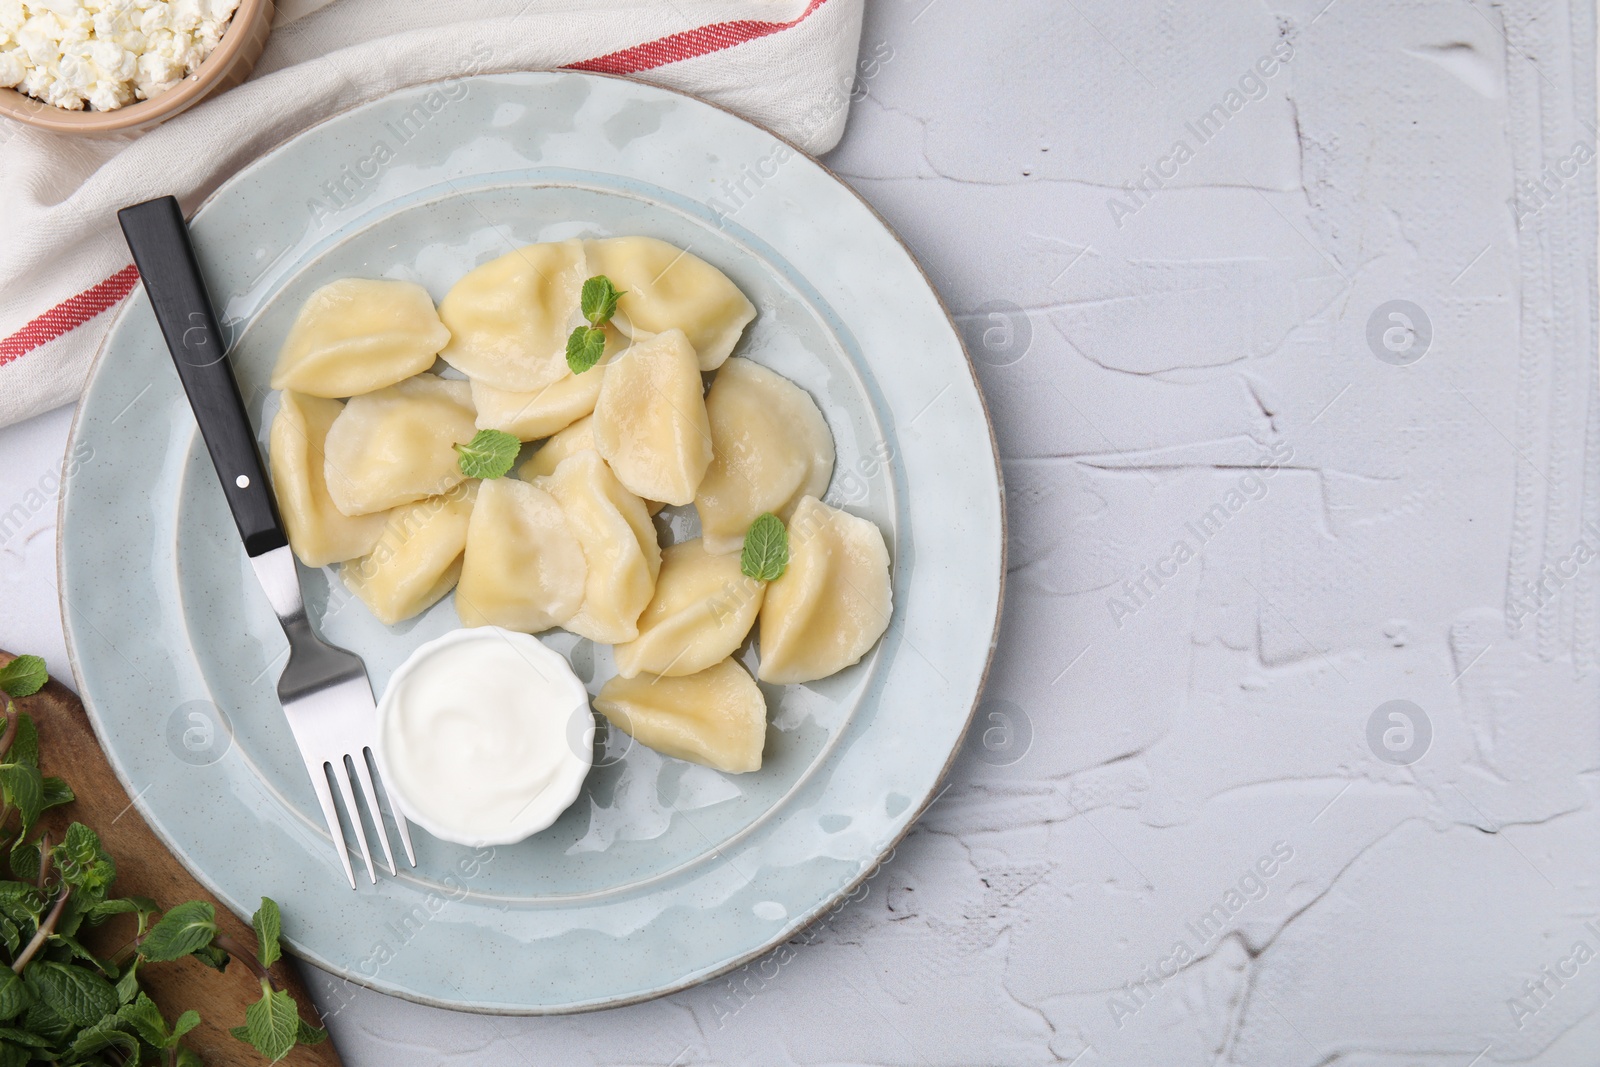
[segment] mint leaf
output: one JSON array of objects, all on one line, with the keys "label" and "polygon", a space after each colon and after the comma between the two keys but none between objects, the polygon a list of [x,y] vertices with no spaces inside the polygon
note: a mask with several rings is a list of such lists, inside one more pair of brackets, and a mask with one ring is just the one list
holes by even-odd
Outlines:
[{"label": "mint leaf", "polygon": [[37,767],[39,759],[38,737],[36,727],[31,717],[25,713],[19,713],[17,728],[10,750],[4,754],[9,762],[26,763]]},{"label": "mint leaf", "polygon": [[186,1048],[178,1048],[174,1067],[204,1067],[204,1062],[199,1055]]},{"label": "mint leaf", "polygon": [[140,958],[136,955],[130,962],[127,969],[115,985],[115,989],[120,1003],[125,1004],[139,995],[139,988],[137,974]]},{"label": "mint leaf", "polygon": [[244,1027],[233,1028],[232,1033],[254,1047],[269,1060],[275,1062],[287,1056],[296,1044],[300,1023],[295,1002],[287,992],[266,990],[261,999],[246,1007],[246,1022]]},{"label": "mint leaf", "polygon": [[477,432],[469,443],[453,445],[458,454],[458,467],[467,477],[494,479],[504,476],[511,468],[521,447],[521,441],[513,435],[500,430],[484,429]]},{"label": "mint leaf", "polygon": [[782,576],[788,563],[788,535],[783,523],[773,513],[767,512],[758,516],[746,533],[740,561],[741,572],[748,577],[763,581],[772,581]]},{"label": "mint leaf", "polygon": [[604,329],[597,327],[577,327],[568,338],[566,349],[566,357],[569,367],[574,374],[580,374],[590,369],[597,364],[604,353],[606,335]]},{"label": "mint leaf", "polygon": [[39,656],[23,655],[18,657],[0,669],[0,689],[15,699],[30,696],[39,691],[48,680],[48,676],[45,663]]},{"label": "mint leaf", "polygon": [[39,1034],[56,1043],[65,1043],[75,1028],[74,1023],[59,1012],[39,1000],[36,997],[24,1015],[22,1024],[26,1029]]},{"label": "mint leaf", "polygon": [[168,1047],[172,1047],[178,1040],[201,1022],[201,1017],[197,1011],[190,1009],[182,1013],[174,1023],[169,1041]]},{"label": "mint leaf", "polygon": [[625,294],[616,290],[609,278],[603,275],[587,278],[582,287],[580,301],[583,317],[595,327],[604,326],[614,315],[620,296]]},{"label": "mint leaf", "polygon": [[212,945],[206,945],[194,951],[194,957],[207,966],[219,972],[224,972],[231,958],[227,952]]},{"label": "mint leaf", "polygon": [[140,953],[147,961],[156,962],[175,960],[210,945],[218,930],[215,920],[215,909],[210,903],[191,901],[168,910],[149,932],[140,947]]},{"label": "mint leaf", "polygon": [[167,1024],[156,1004],[145,993],[140,992],[135,1000],[122,1006],[117,1010],[116,1017],[130,1026],[147,1043],[158,1048],[166,1048],[169,1038]]},{"label": "mint leaf", "polygon": [[102,896],[115,878],[115,866],[110,856],[103,848],[97,834],[82,824],[74,822],[69,827],[62,843],[52,848],[52,856],[66,884],[82,891],[96,901]]},{"label": "mint leaf", "polygon": [[47,1007],[80,1027],[91,1026],[116,1010],[118,1005],[116,991],[109,981],[89,969],[36,959],[25,970],[24,981],[39,1000]]},{"label": "mint leaf", "polygon": [[36,766],[28,763],[0,763],[0,785],[8,802],[18,809],[22,822],[22,834],[26,835],[43,810],[43,787],[42,778]]},{"label": "mint leaf", "polygon": [[70,1049],[74,1056],[87,1056],[114,1046],[122,1052],[126,1062],[137,1062],[139,1044],[136,1038],[122,1029],[122,1022],[113,1014],[100,1020],[93,1025],[80,1030]]},{"label": "mint leaf", "polygon": [[43,776],[42,781],[43,808],[47,809],[72,802],[77,798],[69,785],[61,778],[54,776]]},{"label": "mint leaf", "polygon": [[48,1047],[49,1041],[37,1035],[24,1030],[10,1027],[0,1027],[0,1040],[33,1047]]},{"label": "mint leaf", "polygon": [[152,913],[156,910],[155,902],[147,898],[135,896],[126,898],[111,898],[93,903],[86,911],[86,918],[93,924],[115,915],[134,913],[145,915]]},{"label": "mint leaf", "polygon": [[309,1046],[318,1044],[327,1039],[328,1033],[326,1029],[314,1027],[307,1023],[302,1019],[298,1019],[297,1043]]},{"label": "mint leaf", "polygon": [[36,882],[40,871],[41,853],[39,841],[24,841],[20,836],[9,855],[9,866],[14,877],[29,883]]},{"label": "mint leaf", "polygon": [[271,967],[281,956],[279,941],[281,933],[281,917],[278,905],[270,898],[262,897],[260,909],[254,914],[252,922],[258,941],[258,958],[263,967]]},{"label": "mint leaf", "polygon": [[46,899],[42,891],[31,884],[18,881],[0,882],[0,913],[20,922],[36,923],[46,908]]},{"label": "mint leaf", "polygon": [[0,969],[0,998],[0,1020],[11,1020],[32,1004],[33,998],[21,977],[6,968]]}]

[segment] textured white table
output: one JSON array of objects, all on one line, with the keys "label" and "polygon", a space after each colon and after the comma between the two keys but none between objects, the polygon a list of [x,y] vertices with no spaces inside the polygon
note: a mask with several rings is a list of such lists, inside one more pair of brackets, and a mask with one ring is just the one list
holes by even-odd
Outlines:
[{"label": "textured white table", "polygon": [[[1132,1064],[1591,1065],[1600,1059],[1600,671],[1600,409],[1595,380],[1594,11],[1557,2],[1247,2],[874,0],[863,40],[862,98],[832,164],[900,229],[968,330],[993,410],[1009,484],[1011,573],[1004,632],[983,717],[947,792],[858,899],[770,959],[688,993],[633,1008],[560,1020],[453,1015],[359,992],[331,1020],[351,1067],[397,1064]],[[65,410],[0,433],[0,639],[67,674],[53,589],[54,480],[70,416]]]}]

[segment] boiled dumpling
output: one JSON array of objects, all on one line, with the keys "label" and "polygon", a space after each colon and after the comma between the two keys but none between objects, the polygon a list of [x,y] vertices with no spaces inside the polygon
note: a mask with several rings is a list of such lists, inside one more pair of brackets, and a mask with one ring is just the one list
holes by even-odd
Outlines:
[{"label": "boiled dumpling", "polygon": [[580,293],[586,274],[583,242],[573,240],[526,246],[475,268],[455,284],[439,304],[439,315],[451,333],[450,343],[439,353],[451,365],[473,379],[505,391],[536,392],[570,374],[565,355],[567,339],[574,327],[581,324]]},{"label": "boiled dumpling", "polygon": [[585,416],[552,436],[539,447],[519,469],[518,475],[522,480],[529,481],[552,475],[562,461],[581,451],[594,449],[592,416]]},{"label": "boiled dumpling", "polygon": [[712,457],[712,446],[701,380],[693,349],[682,331],[673,329],[632,345],[608,367],[594,412],[593,432],[596,449],[609,464],[622,484],[639,497],[680,505],[691,503]]},{"label": "boiled dumpling", "polygon": [[270,383],[272,387],[324,398],[346,397],[378,390],[428,369],[451,338],[425,288],[406,281],[350,278],[335,281],[315,291],[301,309],[281,349]]},{"label": "boiled dumpling", "polygon": [[655,594],[638,621],[639,637],[613,649],[618,672],[627,679],[644,672],[674,677],[697,673],[734,653],[753,626],[763,599],[765,584],[742,574],[739,555],[707,555],[699,538],[664,548]]},{"label": "boiled dumpling", "polygon": [[785,377],[743,358],[729,360],[716,376],[706,400],[714,457],[697,492],[695,503],[707,549],[715,553],[739,551],[750,524],[765,511],[787,520],[802,496],[822,497],[829,483],[835,461],[834,438],[811,396]]},{"label": "boiled dumpling", "polygon": [[626,348],[629,342],[618,330],[608,327],[606,348],[599,363],[580,374],[568,374],[540,390],[532,392],[511,392],[499,389],[478,380],[472,381],[472,397],[477,413],[478,429],[495,429],[510,433],[525,441],[550,437],[591,413],[599,396],[607,365],[616,353]]},{"label": "boiled dumpling", "polygon": [[[593,415],[588,415],[555,433],[546,440],[518,470],[518,476],[525,481],[530,481],[553,474],[560,462],[579,451],[595,449]],[[646,505],[651,516],[659,512],[664,505],[660,500],[645,499]]]},{"label": "boiled dumpling", "polygon": [[564,624],[567,629],[599,643],[614,644],[633,640],[638,634],[637,620],[653,596],[656,578],[660,568],[660,551],[654,528],[642,500],[627,491],[596,452],[583,449],[561,462],[553,475],[535,482],[558,501],[588,563],[582,607]]},{"label": "boiled dumpling", "polygon": [[746,325],[755,318],[756,308],[720,270],[701,259],[663,241],[647,237],[622,237],[585,242],[590,274],[603,274],[622,292],[615,321],[634,339],[675,328],[683,329],[698,357],[700,370],[713,371],[728,358]]},{"label": "boiled dumpling", "polygon": [[[527,481],[553,474],[560,462],[576,452],[594,449],[593,418],[589,416],[579,420],[545,441],[522,466],[518,472],[519,477]],[[645,500],[649,514],[654,515],[664,506],[660,501]]]},{"label": "boiled dumpling", "polygon": [[493,625],[534,634],[567,621],[578,609],[584,597],[587,566],[583,552],[557,501],[542,489],[514,479],[502,478],[481,482],[468,525],[463,563],[455,598],[457,613],[465,626]]},{"label": "boiled dumpling", "polygon": [[800,683],[826,677],[858,661],[887,629],[892,609],[888,553],[882,533],[874,523],[833,508],[809,496],[801,500],[788,524],[790,559],[783,576],[768,584],[760,615],[758,678],[772,683]]},{"label": "boiled dumpling", "polygon": [[308,567],[318,567],[368,554],[376,545],[384,529],[386,512],[350,517],[339,511],[327,491],[324,463],[324,442],[329,429],[344,407],[342,402],[284,391],[270,433],[270,462],[272,481],[278,505],[294,554]]},{"label": "boiled dumpling", "polygon": [[390,387],[352,398],[328,431],[325,448],[327,489],[338,509],[348,515],[367,514],[439,494],[464,480],[453,445],[469,443],[476,431],[469,383],[422,373]]},{"label": "boiled dumpling", "polygon": [[660,753],[736,774],[760,769],[766,731],[766,708],[760,689],[744,668],[730,658],[692,675],[677,677],[640,676],[630,679],[616,676],[604,684],[593,705],[610,723]]},{"label": "boiled dumpling", "polygon": [[370,555],[343,564],[339,573],[348,588],[364,601],[378,619],[390,626],[418,614],[443,597],[455,585],[460,574],[469,521],[479,483],[473,480],[456,486],[448,492],[395,509],[390,514],[382,537]]}]

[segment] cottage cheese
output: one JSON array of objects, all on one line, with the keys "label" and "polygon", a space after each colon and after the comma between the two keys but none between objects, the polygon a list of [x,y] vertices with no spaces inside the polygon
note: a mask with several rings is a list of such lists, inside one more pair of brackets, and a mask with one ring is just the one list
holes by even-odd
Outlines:
[{"label": "cottage cheese", "polygon": [[219,41],[240,0],[0,0],[0,86],[15,88],[42,101],[67,109],[109,110],[164,92],[194,70]]}]

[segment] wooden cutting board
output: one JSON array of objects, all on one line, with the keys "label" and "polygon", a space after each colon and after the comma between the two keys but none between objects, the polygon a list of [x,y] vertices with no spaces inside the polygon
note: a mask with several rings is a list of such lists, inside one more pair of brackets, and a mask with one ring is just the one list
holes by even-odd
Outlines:
[{"label": "wooden cutting board", "polygon": [[[34,719],[39,733],[42,772],[63,777],[75,791],[77,801],[47,813],[41,821],[58,840],[65,825],[76,820],[96,831],[117,864],[115,891],[119,896],[140,895],[152,898],[163,908],[190,900],[210,901],[216,908],[218,925],[243,944],[255,946],[254,931],[212,896],[178,862],[145,823],[107,761],[77,695],[53,678],[38,694],[15,702]],[[228,1027],[242,1024],[246,1005],[260,998],[260,984],[246,967],[234,962],[221,974],[190,958],[141,968],[145,987],[170,1021],[187,1008],[200,1012],[203,1022],[184,1039],[212,1067],[262,1067],[265,1058],[229,1033]],[[299,1002],[302,1018],[320,1025],[320,1018],[296,970],[287,959],[273,967],[274,978]],[[340,1067],[341,1061],[331,1039],[314,1047],[297,1047],[283,1063],[308,1067]],[[16,657],[0,649],[0,667]],[[284,914],[285,927],[293,927],[293,914]]]}]

